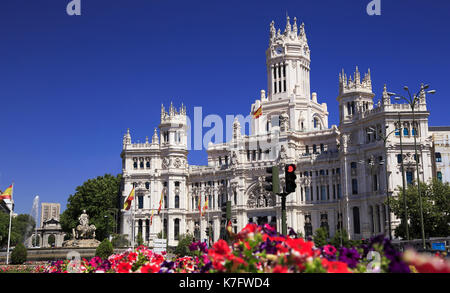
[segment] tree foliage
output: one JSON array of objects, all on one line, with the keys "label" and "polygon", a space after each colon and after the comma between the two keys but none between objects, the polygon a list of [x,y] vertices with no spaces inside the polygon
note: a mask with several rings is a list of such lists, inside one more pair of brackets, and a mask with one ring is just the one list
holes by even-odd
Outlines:
[{"label": "tree foliage", "polygon": [[121,174],[114,176],[108,174],[91,179],[76,188],[75,194],[71,195],[68,200],[67,209],[61,214],[61,225],[63,230],[67,233],[72,233],[72,229],[79,225],[78,218],[85,209],[89,217],[89,224],[94,224],[96,227],[96,238],[102,240],[108,236],[115,224],[114,219],[112,215],[112,211],[118,211]]},{"label": "tree foliage", "polygon": [[11,254],[11,263],[14,264],[22,264],[26,261],[27,257],[27,250],[25,246],[21,243],[18,243],[13,250]]},{"label": "tree foliage", "polygon": [[194,236],[191,234],[181,234],[178,243],[174,251],[174,254],[181,256],[187,256],[192,255],[194,254],[190,251],[189,246],[194,240]]},{"label": "tree foliage", "polygon": [[[434,180],[429,184],[425,183],[421,183],[420,187],[422,200],[424,227],[426,238],[433,237],[446,237],[450,235],[450,183],[443,183],[438,180]],[[391,211],[401,220],[401,224],[395,229],[395,236],[406,238],[404,198],[406,194],[406,201],[408,214],[410,239],[421,239],[420,206],[417,185],[409,185],[406,189],[404,195],[402,189],[398,196],[391,198],[390,202],[391,206]]]},{"label": "tree foliage", "polygon": [[107,239],[104,239],[97,248],[96,250],[96,254],[95,255],[102,258],[103,259],[107,259],[110,255],[114,254],[112,253],[114,252],[112,243]]},{"label": "tree foliage", "polygon": [[313,239],[316,246],[319,247],[326,245],[328,242],[328,231],[326,228],[322,227],[316,229]]},{"label": "tree foliage", "polygon": [[[32,235],[35,225],[35,221],[30,215],[26,214],[21,214],[12,218],[11,223],[11,246],[15,246],[19,243],[22,243]],[[7,245],[8,238],[9,224],[9,214],[0,212],[0,246],[3,247]]]}]

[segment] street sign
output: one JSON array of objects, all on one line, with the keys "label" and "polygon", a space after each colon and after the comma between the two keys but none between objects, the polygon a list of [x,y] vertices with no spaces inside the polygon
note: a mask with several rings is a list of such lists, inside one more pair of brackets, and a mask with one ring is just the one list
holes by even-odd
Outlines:
[{"label": "street sign", "polygon": [[433,243],[432,244],[432,248],[433,250],[446,251],[445,244],[445,242],[435,242]]},{"label": "street sign", "polygon": [[159,254],[160,254],[164,251],[166,251],[167,243],[167,239],[154,239],[153,242],[153,252]]}]

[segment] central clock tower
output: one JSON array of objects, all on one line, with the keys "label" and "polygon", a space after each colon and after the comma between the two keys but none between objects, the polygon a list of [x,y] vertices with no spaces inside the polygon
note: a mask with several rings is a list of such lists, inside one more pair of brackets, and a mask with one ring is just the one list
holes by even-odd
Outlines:
[{"label": "central clock tower", "polygon": [[290,99],[293,95],[295,99],[310,99],[310,53],[303,22],[298,28],[296,17],[292,26],[287,15],[287,21],[286,28],[282,34],[279,28],[276,32],[273,20],[270,26],[270,36],[269,47],[266,52],[266,59],[268,79],[268,96],[269,100]]}]

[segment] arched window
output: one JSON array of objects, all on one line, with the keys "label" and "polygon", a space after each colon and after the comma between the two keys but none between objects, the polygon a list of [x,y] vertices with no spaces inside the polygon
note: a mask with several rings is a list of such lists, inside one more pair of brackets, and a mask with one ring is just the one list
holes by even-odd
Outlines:
[{"label": "arched window", "polygon": [[137,162],[134,162],[133,164],[133,168],[136,169],[138,168],[138,166]]},{"label": "arched window", "polygon": [[144,164],[141,160],[140,164],[140,168],[143,169],[144,168]]},{"label": "arched window", "polygon": [[147,190],[150,189],[150,182],[146,182],[145,185],[145,187]]},{"label": "arched window", "polygon": [[147,161],[146,164],[146,168],[149,169],[150,167],[150,161]]}]

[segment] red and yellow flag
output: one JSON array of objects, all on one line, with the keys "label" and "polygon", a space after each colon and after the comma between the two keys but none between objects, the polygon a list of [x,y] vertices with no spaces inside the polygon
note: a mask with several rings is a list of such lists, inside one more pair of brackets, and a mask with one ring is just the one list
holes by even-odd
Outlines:
[{"label": "red and yellow flag", "polygon": [[161,194],[161,198],[160,200],[157,214],[159,215],[162,207],[163,197],[164,193],[164,189],[163,189]]},{"label": "red and yellow flag", "polygon": [[133,187],[131,191],[124,204],[124,208],[125,210],[129,210],[131,206],[132,201],[134,200],[135,194],[135,188]]},{"label": "red and yellow flag", "polygon": [[208,209],[208,198],[209,197],[205,196],[205,202],[203,207],[203,211],[204,211]]},{"label": "red and yellow flag", "polygon": [[7,199],[11,200],[12,196],[12,193],[13,185],[11,185],[1,194],[0,195],[0,200]]},{"label": "red and yellow flag", "polygon": [[255,119],[259,118],[262,114],[262,104],[253,114],[253,118]]},{"label": "red and yellow flag", "polygon": [[152,208],[152,211],[150,219],[150,227],[152,225],[153,215],[154,215],[154,211]]}]

